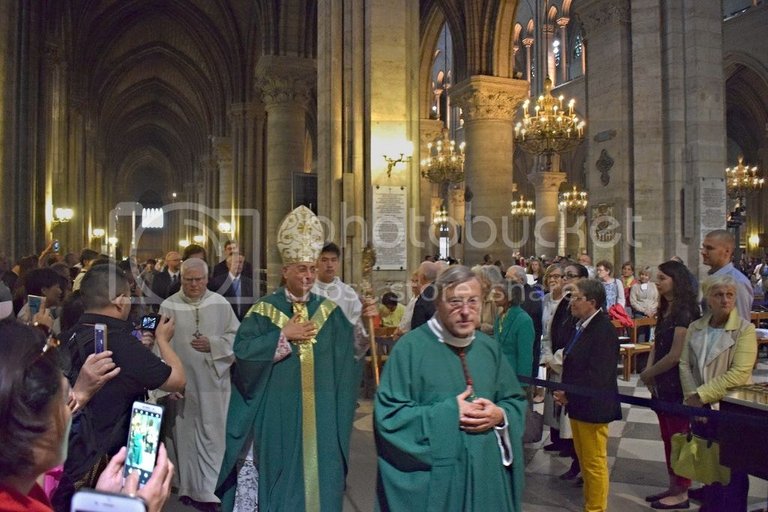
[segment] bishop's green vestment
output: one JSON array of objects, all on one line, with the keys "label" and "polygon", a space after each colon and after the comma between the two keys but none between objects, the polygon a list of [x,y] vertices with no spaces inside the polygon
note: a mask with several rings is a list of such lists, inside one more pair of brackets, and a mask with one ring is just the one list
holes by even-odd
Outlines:
[{"label": "bishop's green vestment", "polygon": [[459,417],[456,397],[466,389],[465,377],[459,356],[449,346],[438,340],[426,323],[401,338],[395,346],[384,368],[382,379],[375,400],[375,429],[378,459],[377,498],[378,509],[385,511],[486,512],[521,511],[524,478],[524,458],[522,440],[526,402],[524,394],[511,367],[502,353],[498,342],[476,330],[474,341],[466,348],[466,357],[476,396],[489,399],[504,410],[507,417],[513,460],[510,467],[503,464],[497,431],[493,429],[479,434],[467,433],[459,429]]},{"label": "bishop's green vestment", "polygon": [[[237,460],[248,448],[251,439],[259,473],[259,510],[301,512],[315,507],[306,505],[304,492],[314,484],[305,485],[305,468],[313,468],[317,476],[320,511],[341,511],[348,461],[349,443],[360,377],[359,366],[354,359],[353,328],[340,309],[331,301],[312,294],[306,304],[308,317],[321,326],[312,349],[314,362],[314,389],[302,390],[302,365],[298,346],[292,344],[292,354],[277,362],[273,361],[282,326],[293,315],[291,303],[287,299],[283,287],[255,304],[244,319],[234,342],[235,364],[233,374],[233,385],[227,419],[226,450],[217,488],[224,510],[232,510],[237,480]],[[303,424],[303,399],[314,396],[315,422]],[[316,457],[306,456],[306,432],[308,427],[316,433]]]}]

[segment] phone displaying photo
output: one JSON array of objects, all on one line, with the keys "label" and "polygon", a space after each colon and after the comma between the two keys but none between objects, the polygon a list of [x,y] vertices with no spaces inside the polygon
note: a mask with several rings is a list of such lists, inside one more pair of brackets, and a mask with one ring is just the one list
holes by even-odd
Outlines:
[{"label": "phone displaying photo", "polygon": [[153,332],[156,330],[160,317],[155,314],[151,314],[141,317],[141,324],[140,329],[143,331],[149,331]]},{"label": "phone displaying photo", "polygon": [[58,253],[60,250],[60,244],[59,240],[54,240],[52,246],[52,250],[54,253]]},{"label": "phone displaying photo", "polygon": [[145,504],[141,498],[119,494],[115,494],[98,491],[91,489],[83,489],[75,493],[71,502],[70,512],[146,512],[146,508]]},{"label": "phone displaying photo", "polygon": [[160,442],[160,432],[163,413],[163,407],[138,401],[133,403],[127,445],[127,452],[124,477],[134,472],[138,472],[140,486],[144,486],[150,477],[155,466]]},{"label": "phone displaying photo", "polygon": [[108,337],[107,328],[106,324],[98,323],[94,325],[94,344],[95,342],[94,352],[98,354],[108,349]]},{"label": "phone displaying photo", "polygon": [[28,306],[31,317],[38,313],[40,310],[44,300],[44,297],[30,294],[28,297]]}]

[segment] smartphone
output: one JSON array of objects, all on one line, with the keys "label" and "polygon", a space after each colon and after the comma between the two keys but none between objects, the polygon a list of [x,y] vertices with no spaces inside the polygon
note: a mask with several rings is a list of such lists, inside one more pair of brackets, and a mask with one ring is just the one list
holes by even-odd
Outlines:
[{"label": "smartphone", "polygon": [[52,250],[54,253],[58,253],[60,250],[60,244],[59,240],[54,240],[52,246]]},{"label": "smartphone", "polygon": [[94,326],[94,340],[95,345],[94,349],[94,353],[98,354],[108,349],[108,337],[107,328],[106,324],[100,323],[96,323]]},{"label": "smartphone", "polygon": [[98,491],[91,489],[82,489],[74,494],[71,503],[70,512],[146,512],[146,506],[141,498],[119,494],[115,494]]},{"label": "smartphone", "polygon": [[133,403],[127,445],[127,453],[124,474],[124,478],[134,472],[138,472],[140,486],[144,486],[149,479],[155,466],[160,442],[160,432],[163,413],[163,406],[136,401]]},{"label": "smartphone", "polygon": [[39,312],[45,298],[41,296],[33,295],[29,294],[28,297],[28,303],[30,315],[30,318]]},{"label": "smartphone", "polygon": [[140,324],[140,330],[145,331],[149,331],[154,332],[157,327],[159,322],[160,316],[155,314],[144,315],[141,319]]}]

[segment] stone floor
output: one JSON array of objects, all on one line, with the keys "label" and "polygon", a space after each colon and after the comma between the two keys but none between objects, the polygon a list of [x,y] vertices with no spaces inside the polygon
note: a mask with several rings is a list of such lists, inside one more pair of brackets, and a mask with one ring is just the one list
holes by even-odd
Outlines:
[{"label": "stone floor", "polygon": [[[609,510],[625,512],[646,511],[652,510],[643,500],[643,496],[664,490],[666,483],[666,470],[662,443],[659,437],[657,419],[652,411],[636,406],[623,405],[623,419],[610,424],[608,445],[610,474]],[[542,451],[542,446],[548,442],[546,432],[542,442],[526,446],[526,485],[523,510],[529,512],[582,511],[582,489],[559,480],[557,476],[567,470],[570,460]],[[372,403],[364,399],[358,408],[352,436],[350,469],[347,481],[348,489],[344,505],[344,512],[368,512],[374,510],[374,491],[376,471],[376,462],[372,431]],[[764,510],[768,505],[768,482],[750,477],[750,510]],[[648,390],[637,383],[637,375],[633,375],[630,383],[618,378],[621,393],[648,398]],[[768,360],[761,359],[755,372],[755,381],[768,381]],[[190,511],[175,499],[166,509],[173,511]],[[699,508],[694,505],[691,510]]]}]

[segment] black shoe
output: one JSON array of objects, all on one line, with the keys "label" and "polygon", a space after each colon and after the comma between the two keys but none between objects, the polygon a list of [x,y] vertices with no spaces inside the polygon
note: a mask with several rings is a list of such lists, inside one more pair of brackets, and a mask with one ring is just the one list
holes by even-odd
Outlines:
[{"label": "black shoe", "polygon": [[562,447],[559,443],[551,443],[551,444],[544,446],[543,450],[549,452],[559,451],[563,448]]},{"label": "black shoe", "polygon": [[701,487],[700,488],[694,489],[688,489],[688,497],[689,499],[693,499],[698,501],[702,501],[704,498],[705,487]]},{"label": "black shoe", "polygon": [[687,509],[690,507],[689,500],[686,500],[677,504],[673,504],[669,505],[661,503],[661,501],[655,501],[650,505],[652,509],[664,510]]},{"label": "black shoe", "polygon": [[671,495],[669,491],[669,490],[656,494],[647,496],[644,498],[646,502],[652,503],[661,499],[667,497]]},{"label": "black shoe", "polygon": [[572,480],[576,478],[579,474],[581,472],[576,468],[571,467],[568,471],[567,471],[559,476],[559,479],[564,480]]}]

